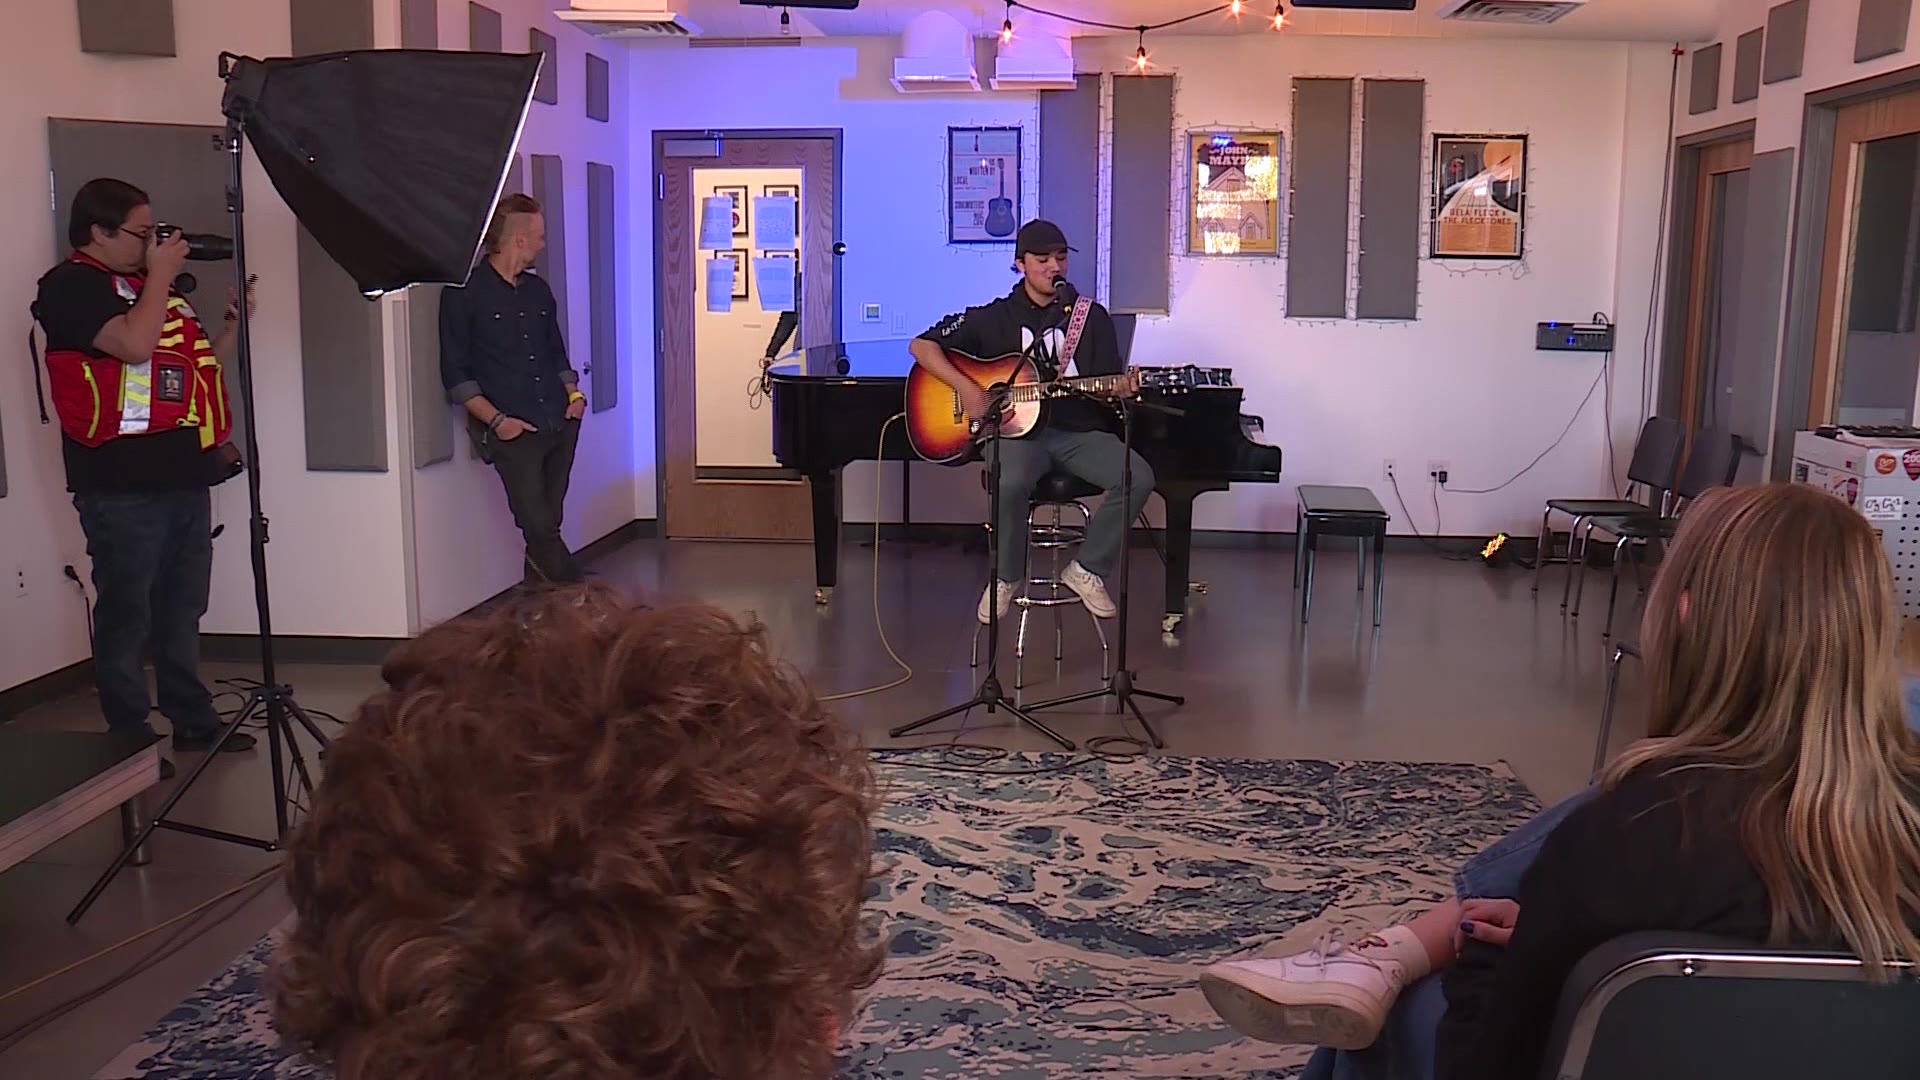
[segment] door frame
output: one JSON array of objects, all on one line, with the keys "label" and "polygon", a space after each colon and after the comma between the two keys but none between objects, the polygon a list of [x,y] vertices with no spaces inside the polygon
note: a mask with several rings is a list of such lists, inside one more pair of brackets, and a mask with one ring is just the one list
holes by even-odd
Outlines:
[{"label": "door frame", "polygon": [[1668,248],[1662,304],[1658,389],[1654,400],[1655,414],[1680,418],[1686,393],[1691,347],[1694,342],[1691,303],[1696,285],[1695,250],[1699,241],[1703,166],[1719,147],[1744,141],[1751,147],[1757,125],[1752,120],[1677,137],[1673,143],[1672,200],[1666,229]]},{"label": "door frame", "polygon": [[1842,108],[1920,88],[1920,64],[1806,94],[1788,269],[1789,281],[1775,412],[1772,476],[1777,480],[1788,479],[1791,466],[1793,432],[1803,430],[1815,396],[1815,377],[1821,373],[1821,298],[1825,277],[1825,241],[1829,218],[1833,168],[1839,144],[1839,116]]},{"label": "door frame", "polygon": [[[724,129],[654,129],[651,134],[651,159],[649,173],[654,180],[652,206],[652,306],[654,393],[656,519],[660,536],[667,536],[666,522],[668,497],[667,439],[668,433],[664,310],[665,288],[666,237],[662,222],[667,145],[670,141],[713,140],[717,146],[728,139],[806,139],[831,141],[835,181],[832,193],[832,214],[836,249],[841,241],[845,185],[843,128],[728,128]],[[832,293],[835,301],[830,310],[833,336],[836,341],[843,336],[843,316],[841,260],[837,249],[832,260]]]}]

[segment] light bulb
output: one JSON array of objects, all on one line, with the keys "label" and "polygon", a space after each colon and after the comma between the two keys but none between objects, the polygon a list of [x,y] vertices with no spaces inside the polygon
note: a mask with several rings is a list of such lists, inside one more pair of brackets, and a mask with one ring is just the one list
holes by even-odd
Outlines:
[{"label": "light bulb", "polygon": [[1230,12],[1233,16],[1237,17],[1241,15],[1243,10],[1243,0],[1231,0],[1230,6]]},{"label": "light bulb", "polygon": [[1013,36],[1013,26],[1010,19],[1006,19],[1003,23],[1000,33],[1000,40],[1003,44],[1010,42]]},{"label": "light bulb", "polygon": [[1133,64],[1136,70],[1144,71],[1148,64],[1148,54],[1144,44],[1144,35],[1147,27],[1136,27],[1139,43],[1133,58]]},{"label": "light bulb", "polygon": [[1271,25],[1276,32],[1285,29],[1286,20],[1285,8],[1277,2]]}]

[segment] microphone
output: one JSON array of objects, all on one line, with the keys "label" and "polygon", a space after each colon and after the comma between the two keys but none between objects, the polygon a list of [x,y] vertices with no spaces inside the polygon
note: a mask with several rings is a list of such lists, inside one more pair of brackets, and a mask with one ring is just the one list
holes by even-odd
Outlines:
[{"label": "microphone", "polygon": [[1056,303],[1065,306],[1070,306],[1077,300],[1078,296],[1077,290],[1063,275],[1057,274],[1052,279]]}]

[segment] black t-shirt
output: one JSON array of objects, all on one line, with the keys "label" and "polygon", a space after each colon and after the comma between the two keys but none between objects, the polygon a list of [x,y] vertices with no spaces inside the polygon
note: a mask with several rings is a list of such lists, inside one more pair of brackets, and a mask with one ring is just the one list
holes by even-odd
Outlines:
[{"label": "black t-shirt", "polygon": [[[1096,301],[1092,304],[1073,357],[1061,357],[1070,310],[1061,306],[1042,307],[1032,302],[1023,285],[1017,282],[1010,293],[989,303],[949,316],[918,336],[944,347],[985,359],[1031,350],[1042,378],[1115,375],[1124,370],[1114,326],[1108,311]],[[1112,408],[1086,398],[1066,397],[1047,402],[1042,422],[1069,431],[1118,430]]]},{"label": "black t-shirt", "polygon": [[[225,472],[214,453],[200,449],[199,432],[190,427],[144,435],[114,438],[92,449],[62,434],[63,450],[69,490],[78,493],[125,493],[180,490],[211,486]],[[47,336],[47,350],[76,350],[95,357],[106,356],[92,345],[100,330],[113,319],[126,313],[134,304],[116,291],[111,274],[94,266],[70,261],[51,269],[39,282],[38,315]]]}]

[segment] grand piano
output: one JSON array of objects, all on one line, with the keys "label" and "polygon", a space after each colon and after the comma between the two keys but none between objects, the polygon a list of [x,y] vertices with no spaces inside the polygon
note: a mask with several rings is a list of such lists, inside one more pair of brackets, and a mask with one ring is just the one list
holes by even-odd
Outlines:
[{"label": "grand piano", "polygon": [[[840,470],[854,460],[873,460],[877,449],[885,460],[914,460],[903,421],[888,428],[885,446],[879,444],[885,421],[903,411],[905,382],[913,363],[905,339],[833,344],[803,349],[776,363],[769,372],[774,456],[783,466],[805,474],[811,488],[818,602],[825,603],[837,579],[839,535],[838,482]],[[1192,389],[1142,391],[1142,399],[1183,410],[1179,416],[1142,408],[1134,411],[1134,447],[1151,465],[1165,507],[1166,605],[1161,629],[1171,633],[1185,616],[1187,601],[1194,499],[1204,492],[1226,490],[1231,483],[1278,483],[1281,449],[1253,440],[1261,421],[1241,414],[1242,392],[1223,369],[1192,369]]]}]

